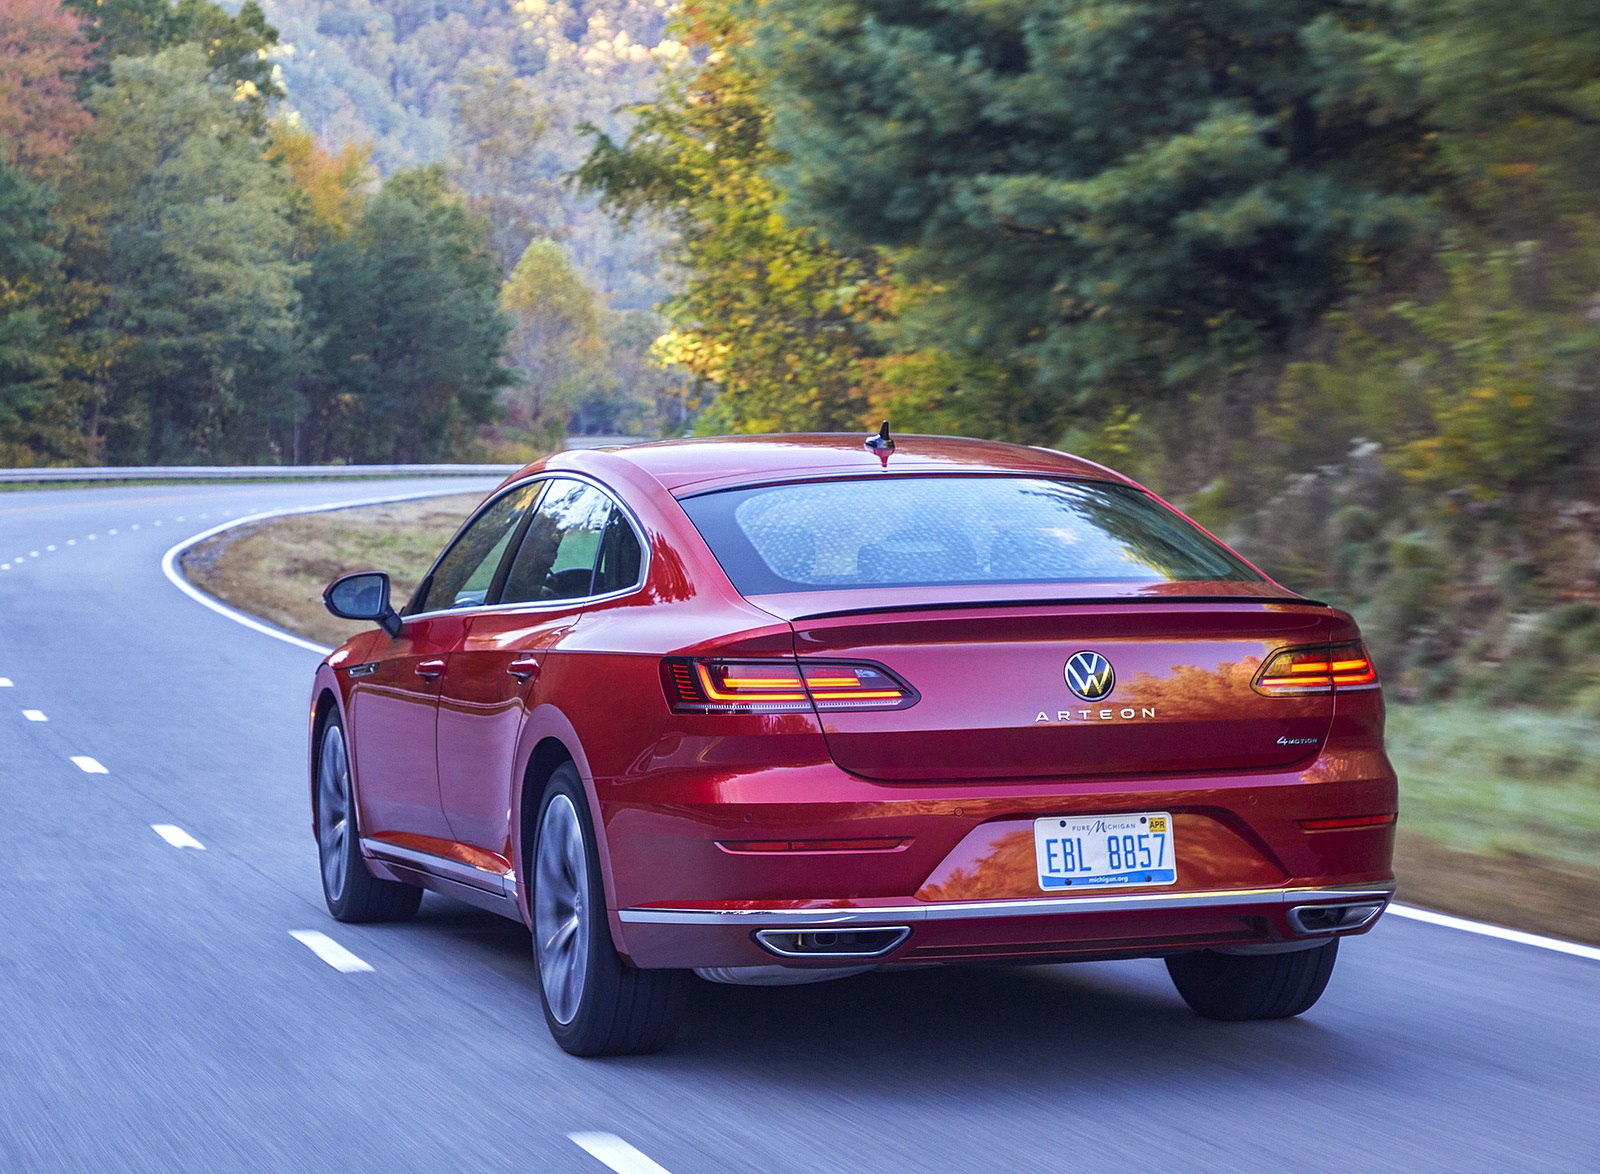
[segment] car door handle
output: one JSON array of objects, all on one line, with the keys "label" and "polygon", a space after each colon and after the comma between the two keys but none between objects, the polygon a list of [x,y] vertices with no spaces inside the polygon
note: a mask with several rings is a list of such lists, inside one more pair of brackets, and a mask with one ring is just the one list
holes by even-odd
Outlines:
[{"label": "car door handle", "polygon": [[512,660],[507,667],[507,672],[524,684],[537,677],[540,667],[538,660],[530,656],[523,656]]},{"label": "car door handle", "polygon": [[420,661],[416,666],[415,671],[418,676],[430,680],[440,677],[444,671],[447,663],[442,657]]}]

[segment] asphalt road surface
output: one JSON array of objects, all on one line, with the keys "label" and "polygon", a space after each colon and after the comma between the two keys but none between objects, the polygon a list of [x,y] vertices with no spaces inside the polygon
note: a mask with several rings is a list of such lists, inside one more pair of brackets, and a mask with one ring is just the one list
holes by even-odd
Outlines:
[{"label": "asphalt road surface", "polygon": [[[604,1171],[972,1171],[1592,1171],[1600,1169],[1600,962],[1392,917],[1345,948],[1327,996],[1302,1020],[1229,1026],[1195,1019],[1172,991],[1160,962],[931,970],[784,990],[698,985],[680,1042],[657,1057],[581,1061],[562,1054],[545,1034],[527,932],[494,916],[429,894],[415,922],[381,927],[339,926],[324,911],[309,823],[304,738],[314,653],[241,627],[179,592],[159,569],[170,545],[231,515],[445,485],[436,481],[374,485],[234,484],[0,493],[0,885],[0,1171]],[[341,971],[292,934],[320,931],[371,968]]]}]

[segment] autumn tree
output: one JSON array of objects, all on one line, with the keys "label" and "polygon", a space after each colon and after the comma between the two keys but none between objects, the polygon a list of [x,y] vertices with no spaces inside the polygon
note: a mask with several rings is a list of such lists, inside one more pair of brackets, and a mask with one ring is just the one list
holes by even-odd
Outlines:
[{"label": "autumn tree", "polygon": [[639,120],[623,145],[602,134],[578,175],[622,216],[659,215],[680,234],[676,259],[685,273],[684,289],[664,307],[675,329],[657,346],[663,360],[681,365],[716,390],[716,400],[702,427],[714,431],[857,428],[866,412],[859,361],[881,351],[869,328],[885,277],[879,255],[869,246],[843,252],[829,247],[814,230],[790,223],[768,172],[786,159],[769,141],[764,81],[743,51],[749,34],[729,2],[697,4],[684,14],[681,36],[700,55],[669,74],[658,101],[639,110]]},{"label": "autumn tree", "polygon": [[0,9],[0,154],[36,177],[55,178],[70,166],[74,145],[90,120],[77,95],[77,79],[88,68],[90,57],[76,14],[63,10],[58,0],[8,0]]}]

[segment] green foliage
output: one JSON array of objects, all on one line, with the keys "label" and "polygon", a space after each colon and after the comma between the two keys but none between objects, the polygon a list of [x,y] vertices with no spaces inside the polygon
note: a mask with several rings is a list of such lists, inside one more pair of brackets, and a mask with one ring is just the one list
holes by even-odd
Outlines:
[{"label": "green foliage", "polygon": [[550,240],[532,240],[500,291],[500,306],[513,322],[509,353],[526,381],[510,395],[519,427],[543,439],[545,448],[556,447],[564,435],[573,402],[600,389],[596,385],[604,380],[601,309],[594,294],[572,265],[561,246]]},{"label": "green foliage", "polygon": [[232,94],[212,82],[204,53],[185,43],[147,57],[120,57],[111,64],[112,82],[91,98],[95,124],[82,145],[83,169],[66,188],[64,210],[73,229],[69,241],[74,277],[98,291],[79,324],[97,358],[87,376],[94,390],[88,442],[113,462],[188,463],[235,453],[257,458],[266,454],[269,431],[293,416],[296,405],[288,388],[297,299],[285,194],[278,172],[265,161]]},{"label": "green foliage", "polygon": [[193,44],[204,52],[208,79],[224,87],[248,110],[251,123],[260,130],[269,102],[284,95],[267,54],[278,43],[278,31],[268,23],[258,0],[245,0],[235,15],[210,0],[77,0],[63,0],[67,6],[81,13],[94,39],[98,67],[89,74],[90,81],[110,85],[113,75],[111,64],[116,58],[149,55],[183,44]]},{"label": "green foliage", "polygon": [[328,244],[315,254],[302,288],[316,350],[305,388],[311,411],[304,431],[302,454],[314,461],[385,462],[427,461],[458,454],[470,444],[473,427],[494,417],[496,391],[513,378],[498,362],[511,324],[497,308],[498,265],[490,247],[487,223],[471,215],[439,165],[395,174],[366,205],[349,239]]},{"label": "green foliage", "polygon": [[51,457],[71,455],[72,443],[52,409],[59,387],[59,323],[56,316],[59,230],[50,217],[51,198],[47,190],[29,180],[19,168],[0,158],[0,464],[31,465]]},{"label": "green foliage", "polygon": [[1422,212],[1414,197],[1427,179],[1425,138],[1403,77],[1383,76],[1385,47],[1406,30],[1388,0],[1217,0],[1204,4],[1116,0],[772,0],[749,8],[761,63],[772,74],[773,143],[789,157],[773,171],[796,214],[845,248],[867,243],[898,249],[909,276],[937,281],[957,312],[963,338],[1007,365],[1026,367],[1055,413],[1146,398],[1278,348],[1336,297],[1352,255],[1371,263],[1408,241]]},{"label": "green foliage", "polygon": [[685,273],[684,289],[664,307],[673,328],[656,346],[659,360],[680,366],[716,390],[715,406],[700,422],[702,432],[752,432],[859,427],[868,410],[860,362],[884,351],[869,329],[886,286],[883,260],[870,248],[844,252],[827,247],[813,230],[792,224],[782,213],[779,194],[765,173],[784,158],[768,144],[763,80],[739,51],[747,34],[724,3],[707,3],[687,12],[679,34],[704,57],[669,74],[657,102],[643,108],[624,146],[603,134],[578,174],[585,189],[601,192],[608,205],[627,217],[648,210],[663,217],[678,233],[677,261]]}]

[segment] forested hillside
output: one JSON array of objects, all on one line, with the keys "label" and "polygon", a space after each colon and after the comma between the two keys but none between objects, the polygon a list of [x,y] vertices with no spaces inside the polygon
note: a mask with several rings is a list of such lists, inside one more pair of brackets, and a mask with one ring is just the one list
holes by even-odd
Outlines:
[{"label": "forested hillside", "polygon": [[601,137],[582,174],[618,214],[672,224],[687,285],[665,307],[674,328],[659,347],[719,394],[699,424],[707,431],[863,426],[888,415],[898,430],[951,431],[1057,445],[1110,461],[1179,500],[1292,584],[1358,610],[1398,697],[1453,695],[1600,711],[1600,100],[1600,5],[1576,0],[703,0],[671,32],[692,49],[626,137]]},{"label": "forested hillside", "polygon": [[525,1],[517,8],[459,5],[283,5],[298,45],[252,0],[232,11],[209,0],[6,0],[0,7],[0,464],[372,461],[535,456],[569,430],[652,432],[673,422],[672,377],[646,358],[658,330],[651,304],[664,290],[649,233],[622,233],[563,177],[587,150],[578,123],[614,124],[615,107],[645,94],[658,63],[684,51],[660,36],[663,14],[654,2],[576,8]]}]

